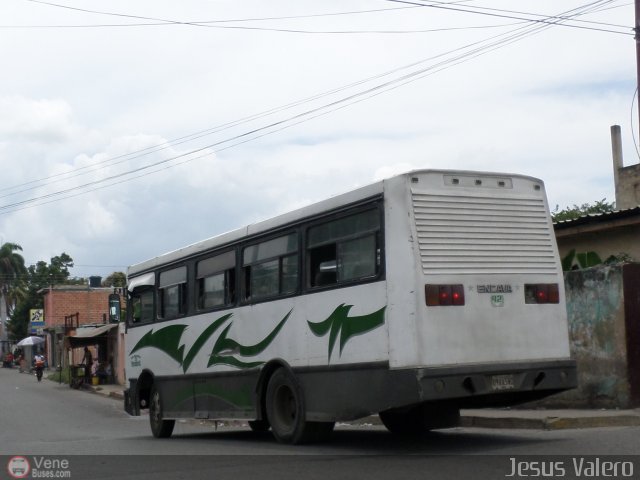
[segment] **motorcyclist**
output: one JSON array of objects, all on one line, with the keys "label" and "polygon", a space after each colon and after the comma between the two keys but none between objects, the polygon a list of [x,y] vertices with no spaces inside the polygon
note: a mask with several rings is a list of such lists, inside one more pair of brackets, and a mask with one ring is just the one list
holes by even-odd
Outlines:
[{"label": "motorcyclist", "polygon": [[35,355],[34,359],[36,375],[39,383],[41,381],[45,364],[45,359],[43,355],[39,353]]}]

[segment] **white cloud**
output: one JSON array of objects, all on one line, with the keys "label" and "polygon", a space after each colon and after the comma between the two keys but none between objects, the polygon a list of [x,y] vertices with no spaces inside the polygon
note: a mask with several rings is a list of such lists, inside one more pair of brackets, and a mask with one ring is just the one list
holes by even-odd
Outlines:
[{"label": "white cloud", "polygon": [[[613,198],[609,125],[622,124],[626,163],[634,163],[629,118],[635,79],[633,37],[558,26],[481,56],[384,93],[374,88],[366,101],[354,96],[352,105],[318,117],[246,143],[240,143],[266,132],[259,129],[273,122],[272,131],[289,124],[277,123],[391,80],[418,68],[407,69],[295,106],[289,104],[432,57],[422,68],[456,55],[436,56],[522,26],[493,27],[513,20],[425,8],[414,8],[367,14],[219,24],[225,26],[313,30],[413,30],[484,25],[491,28],[415,34],[302,34],[176,25],[143,27],[3,30],[3,70],[12,73],[0,79],[0,238],[22,244],[28,260],[46,259],[65,251],[76,260],[76,275],[101,274],[236,227],[280,213],[399,172],[417,168],[454,168],[523,173],[544,179],[552,207]],[[285,16],[387,8],[356,0],[319,2],[229,2],[225,4],[187,0],[178,6],[145,0],[135,3],[113,0],[108,11],[189,21]],[[34,4],[0,4],[3,25],[115,23],[125,20]],[[580,1],[529,0],[518,3],[518,10],[550,14],[580,6]],[[85,190],[69,190],[67,200],[20,210],[6,209],[6,205],[85,184]],[[630,5],[585,16],[584,20],[627,25],[633,9]],[[514,10],[511,1],[490,0],[482,6]],[[233,122],[281,106],[288,106],[251,121]],[[167,149],[150,148],[181,137]],[[117,176],[156,163],[131,175]]]},{"label": "white cloud", "polygon": [[72,135],[74,128],[71,122],[71,109],[66,101],[59,99],[44,99],[38,100],[26,98],[16,95],[5,97],[0,97],[0,112],[4,112],[0,117],[0,138],[18,138],[23,141],[40,142],[47,143],[64,141]]}]

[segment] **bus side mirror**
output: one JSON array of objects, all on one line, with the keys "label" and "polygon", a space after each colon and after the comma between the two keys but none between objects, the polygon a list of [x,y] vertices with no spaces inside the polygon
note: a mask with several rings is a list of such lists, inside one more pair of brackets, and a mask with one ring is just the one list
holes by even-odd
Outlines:
[{"label": "bus side mirror", "polygon": [[119,323],[121,318],[121,311],[120,296],[117,294],[109,294],[109,323]]}]

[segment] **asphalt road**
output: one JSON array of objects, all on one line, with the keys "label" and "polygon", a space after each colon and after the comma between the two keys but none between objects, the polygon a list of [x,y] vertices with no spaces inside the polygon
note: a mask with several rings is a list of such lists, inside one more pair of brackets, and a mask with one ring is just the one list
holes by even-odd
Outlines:
[{"label": "asphalt road", "polygon": [[[636,455],[640,454],[640,427],[628,427],[550,431],[514,430],[491,430],[472,428],[458,428],[433,432],[420,438],[400,439],[389,434],[383,427],[370,425],[339,425],[330,442],[318,445],[290,446],[277,444],[270,434],[255,434],[243,425],[222,426],[194,421],[178,422],[171,439],[155,439],[150,434],[147,417],[129,417],[123,410],[121,401],[77,390],[45,380],[38,384],[34,376],[0,368],[0,462],[5,464],[14,456],[24,456],[33,465],[38,460],[48,459],[67,460],[70,464],[71,478],[133,478],[142,479],[187,478],[191,479],[248,478],[362,478],[424,478],[427,471],[429,478],[505,478],[512,470],[512,458],[525,459],[532,455],[557,458],[563,463],[587,456]],[[635,478],[640,478],[640,460],[636,464]],[[0,464],[0,479],[8,471]]]}]

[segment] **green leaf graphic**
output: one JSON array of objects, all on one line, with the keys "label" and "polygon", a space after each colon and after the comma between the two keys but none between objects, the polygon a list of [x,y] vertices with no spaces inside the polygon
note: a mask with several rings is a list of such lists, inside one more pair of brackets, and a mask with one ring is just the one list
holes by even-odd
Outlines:
[{"label": "green leaf graphic", "polygon": [[172,358],[182,365],[184,352],[184,345],[180,345],[180,339],[187,325],[173,325],[154,331],[153,329],[145,334],[132,349],[131,354],[143,348],[149,347],[158,349],[164,352]]},{"label": "green leaf graphic", "polygon": [[226,322],[234,314],[230,313],[221,317],[204,330],[202,334],[199,336],[190,349],[182,365],[183,371],[185,374],[195,357],[202,347],[218,328]]},{"label": "green leaf graphic", "polygon": [[291,309],[269,335],[260,342],[254,345],[246,346],[242,345],[236,341],[227,337],[231,324],[226,327],[220,335],[214,346],[207,367],[217,364],[224,364],[234,366],[241,368],[251,368],[260,365],[265,362],[243,362],[233,355],[239,355],[243,357],[250,357],[258,355],[266,349],[272,342],[278,334],[292,313]]},{"label": "green leaf graphic", "polygon": [[340,336],[340,356],[344,347],[348,340],[354,336],[362,334],[377,328],[384,324],[384,314],[386,307],[367,315],[349,317],[349,313],[353,305],[349,305],[341,304],[332,312],[328,318],[320,322],[314,323],[307,320],[310,330],[317,336],[324,336],[329,331],[328,361],[330,359],[339,333]]}]

